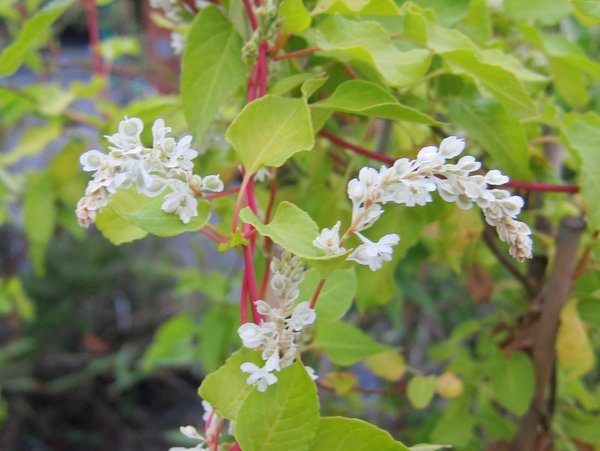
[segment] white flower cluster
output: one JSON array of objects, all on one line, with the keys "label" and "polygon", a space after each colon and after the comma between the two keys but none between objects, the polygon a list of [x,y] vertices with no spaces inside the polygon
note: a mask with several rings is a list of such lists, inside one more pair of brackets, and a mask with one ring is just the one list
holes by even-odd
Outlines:
[{"label": "white flower cluster", "polygon": [[[291,365],[295,359],[297,348],[296,339],[304,327],[313,324],[316,319],[316,314],[307,301],[293,305],[299,294],[298,287],[304,277],[305,268],[301,259],[285,251],[279,259],[274,258],[271,264],[272,277],[270,281],[274,300],[273,305],[261,300],[256,302],[258,312],[263,318],[259,324],[251,323],[245,323],[239,327],[238,332],[245,348],[262,350],[262,358],[265,362],[264,366],[260,367],[250,362],[242,363],[241,368],[242,372],[249,373],[247,380],[248,385],[256,385],[259,391],[264,392],[268,386],[277,382],[277,376],[273,373]],[[306,367],[307,371],[313,379],[317,379],[312,368]]]},{"label": "white flower cluster", "polygon": [[[223,421],[214,410],[210,403],[206,401],[202,401],[204,412],[203,417],[205,433],[205,436],[201,435],[195,427],[189,425],[180,427],[180,432],[187,437],[199,441],[197,445],[191,448],[177,447],[170,448],[169,451],[207,451],[218,448],[222,422]],[[233,436],[233,427],[234,423],[230,421],[228,431],[229,435]]]},{"label": "white flower cluster", "polygon": [[[189,23],[184,19],[186,11],[191,13],[193,11],[187,11],[184,2],[177,0],[150,0],[150,5],[154,8],[161,9],[165,17],[171,21],[175,27],[180,28],[186,27]],[[185,46],[186,39],[186,35],[178,31],[173,31],[171,34],[171,46],[176,54],[181,54]],[[199,9],[210,4],[207,0],[195,0],[194,5]]]},{"label": "white flower cluster", "polygon": [[466,143],[461,139],[451,136],[443,140],[439,147],[429,146],[420,150],[415,160],[398,159],[390,169],[383,165],[379,171],[373,168],[362,168],[357,178],[351,180],[348,185],[348,195],[353,204],[351,225],[341,240],[339,235],[340,221],[331,229],[325,228],[312,243],[329,255],[343,254],[345,250],[341,245],[350,234],[355,233],[363,242],[347,258],[369,267],[374,271],[380,268],[383,262],[392,260],[392,247],[399,242],[399,236],[395,234],[386,235],[375,243],[364,237],[360,232],[370,227],[383,213],[382,205],[391,202],[410,207],[424,205],[432,201],[431,193],[437,190],[444,200],[456,203],[461,209],[469,209],[475,204],[481,208],[487,222],[497,228],[500,239],[510,245],[510,253],[519,261],[532,257],[531,231],[527,225],[515,219],[524,205],[522,197],[511,195],[509,191],[489,187],[507,183],[509,179],[498,170],[491,170],[484,175],[474,174],[482,165],[471,156],[463,156],[455,164],[447,163],[448,159],[455,158],[463,152]]},{"label": "white flower cluster", "polygon": [[223,190],[223,184],[218,175],[199,176],[192,173],[194,165],[193,160],[198,154],[191,146],[192,137],[188,134],[178,141],[167,135],[171,132],[162,119],[156,120],[152,128],[153,144],[151,148],[145,147],[140,138],[144,126],[140,118],[126,118],[119,123],[118,133],[106,137],[111,144],[107,154],[97,150],[86,151],[79,159],[84,171],[94,172],[92,179],[88,184],[84,196],[78,203],[76,213],[80,226],[87,227],[95,221],[97,212],[107,205],[109,199],[119,189],[128,189],[134,185],[139,193],[152,198],[157,197],[168,187],[171,192],[166,195],[161,209],[168,213],[176,213],[185,224],[198,215],[196,195],[204,191],[218,192]]}]

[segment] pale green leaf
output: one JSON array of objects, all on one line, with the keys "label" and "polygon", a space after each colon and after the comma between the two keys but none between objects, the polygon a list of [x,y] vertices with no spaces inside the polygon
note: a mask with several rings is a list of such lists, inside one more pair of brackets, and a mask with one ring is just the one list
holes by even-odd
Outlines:
[{"label": "pale green leaf", "polygon": [[408,382],[407,389],[407,397],[411,404],[417,409],[422,409],[428,406],[432,399],[434,394],[437,378],[434,376],[426,376],[416,375]]},{"label": "pale green leaf", "polygon": [[395,350],[390,350],[368,357],[365,361],[365,366],[375,374],[383,379],[395,382],[399,381],[403,377],[407,370],[407,366],[406,362],[400,353]]},{"label": "pale green leaf", "polygon": [[570,0],[570,2],[577,12],[587,18],[595,19],[596,23],[600,20],[600,0]]},{"label": "pale green leaf", "polygon": [[508,114],[501,105],[493,101],[482,98],[461,98],[452,99],[449,105],[448,114],[453,124],[465,130],[467,137],[478,141],[485,151],[491,155],[498,167],[511,177],[521,179],[530,180],[531,176],[529,166],[528,145],[526,136],[521,124],[516,118]]},{"label": "pale green leaf", "polygon": [[303,451],[307,450],[315,435],[319,419],[319,403],[316,386],[312,380],[301,362],[296,361],[293,365],[276,374],[278,379],[277,383],[269,387],[266,392],[252,391],[243,402],[236,417],[235,424],[235,437],[244,451]]},{"label": "pale green leaf", "polygon": [[38,110],[41,114],[49,116],[56,116],[63,113],[68,106],[74,101],[77,96],[75,92],[71,90],[67,90],[58,83],[49,83],[47,84],[40,84],[29,87],[24,90],[28,95],[30,97],[36,101]]},{"label": "pale green leaf", "polygon": [[359,22],[345,19],[336,14],[319,25],[317,40],[318,46],[325,51],[331,51],[331,55],[335,57],[341,57],[342,61],[349,59],[354,59],[368,63],[391,85],[397,87],[408,86],[418,81],[428,70],[431,60],[431,53],[422,49],[415,49],[404,52],[400,51],[393,43],[389,35],[381,25],[375,22],[367,21]]},{"label": "pale green leaf", "polygon": [[5,166],[10,166],[16,163],[25,157],[36,155],[45,150],[47,145],[59,137],[62,132],[62,127],[60,123],[56,122],[51,122],[46,125],[26,130],[21,137],[19,142],[11,152],[0,155],[0,165]]},{"label": "pale green leaf", "polygon": [[74,2],[74,0],[53,0],[27,20],[21,28],[16,39],[7,47],[5,47],[0,55],[0,76],[8,76],[13,74],[21,65],[28,54],[36,50],[44,44],[53,24]]},{"label": "pale green leaf", "polygon": [[313,14],[332,14],[336,13],[347,14],[356,14],[378,16],[395,16],[399,14],[399,10],[393,0],[319,0],[313,11]]},{"label": "pale green leaf", "polygon": [[593,347],[584,322],[578,312],[578,300],[570,300],[562,309],[560,315],[560,325],[556,337],[555,345],[557,362],[564,376],[567,380],[571,380],[580,378],[591,371],[595,365],[595,359]]},{"label": "pale green leaf", "polygon": [[230,420],[234,420],[242,404],[248,395],[254,390],[254,386],[248,385],[246,382],[248,374],[242,372],[240,366],[246,362],[250,362],[262,366],[263,362],[259,352],[244,348],[232,354],[227,360],[216,372],[212,373],[205,377],[199,389],[199,396],[210,403],[219,415]]},{"label": "pale green leaf", "polygon": [[581,172],[580,179],[581,193],[588,206],[587,217],[590,226],[594,229],[600,229],[600,208],[598,208],[598,199],[600,199],[600,175],[598,171],[600,167],[600,117],[592,113],[584,115],[572,115],[568,116],[568,120],[563,130],[568,140],[570,145],[577,153],[581,162]]},{"label": "pale green leaf", "polygon": [[388,432],[378,428],[377,427],[362,420],[352,418],[336,417],[325,417],[320,418],[316,437],[308,451],[409,451],[409,448],[394,439]]},{"label": "pale green leaf", "polygon": [[184,111],[189,127],[196,139],[200,140],[219,109],[227,99],[243,82],[246,76],[246,66],[243,62],[241,50],[243,43],[241,38],[217,7],[212,5],[205,8],[196,17],[192,23],[182,58],[181,87]]},{"label": "pale green leaf", "polygon": [[110,241],[114,244],[118,245],[143,238],[147,235],[147,232],[135,226],[129,221],[124,216],[137,210],[152,200],[138,193],[133,189],[129,190],[119,190],[115,195],[110,198],[109,203],[96,217],[96,225],[99,231]]},{"label": "pale green leaf", "polygon": [[292,33],[302,31],[309,27],[312,21],[311,15],[305,7],[302,0],[283,0],[279,8],[279,14],[283,21],[283,27],[286,33]]},{"label": "pale green leaf", "polygon": [[357,328],[350,324],[339,321],[334,323],[317,324],[314,345],[316,347],[324,350],[327,354],[332,362],[340,365],[347,366],[354,364],[368,357],[382,352],[392,350],[388,346],[377,342]]},{"label": "pale green leaf", "polygon": [[137,210],[123,214],[124,218],[129,220],[133,225],[154,235],[162,237],[171,237],[186,232],[192,232],[197,231],[204,227],[210,218],[210,202],[203,200],[198,200],[198,216],[192,217],[190,221],[186,224],[174,213],[167,213],[161,210],[161,206],[163,202],[163,198],[157,198],[146,204]]},{"label": "pale green leaf", "polygon": [[518,20],[524,20],[538,22],[547,25],[553,25],[570,14],[571,8],[569,4],[569,0],[529,0],[525,1],[519,0],[505,0],[504,5],[504,10],[508,16]]},{"label": "pale green leaf", "polygon": [[328,256],[312,244],[313,240],[319,235],[320,231],[317,225],[307,213],[291,203],[284,201],[279,204],[271,222],[265,225],[253,214],[251,210],[247,207],[240,212],[240,219],[256,228],[261,235],[270,237],[273,241],[292,253],[306,260],[309,264],[317,269],[323,278],[340,266],[345,260],[350,250],[344,254],[335,256]]},{"label": "pale green leaf", "polygon": [[[356,277],[354,269],[347,269],[333,272],[328,278],[321,291],[315,308],[319,322],[330,322],[335,321],[343,317],[350,307],[356,290]],[[299,297],[300,300],[310,300],[321,278],[320,274],[315,269],[311,269],[305,273],[304,279],[299,288],[300,292]]]},{"label": "pale green leaf", "polygon": [[309,110],[304,100],[300,99],[285,98],[268,95],[247,105],[230,125],[226,134],[227,139],[237,152],[248,173],[253,174],[263,167],[268,166],[278,167],[282,165],[294,154],[300,151],[311,149],[314,143],[314,139]]},{"label": "pale green leaf", "polygon": [[535,380],[533,366],[529,357],[525,354],[521,352],[513,352],[506,358],[500,353],[496,356],[492,362],[490,375],[492,384],[492,390],[495,398],[498,403],[515,414],[520,416],[524,414],[527,410],[533,397]]},{"label": "pale green leaf", "polygon": [[102,40],[99,47],[102,57],[106,60],[112,63],[117,59],[124,56],[138,56],[141,52],[140,42],[137,38],[129,36],[113,36]]},{"label": "pale green leaf", "polygon": [[339,85],[330,97],[310,106],[314,107],[329,108],[339,111],[372,117],[377,117],[401,121],[415,122],[432,125],[439,124],[435,119],[413,108],[402,105],[397,101],[395,97],[386,90],[375,84],[360,80],[351,80]]},{"label": "pale green leaf", "polygon": [[318,78],[313,78],[304,82],[301,87],[301,91],[304,98],[308,100],[328,79],[328,77],[320,77]]},{"label": "pale green leaf", "polygon": [[44,260],[47,247],[53,235],[56,218],[56,209],[53,180],[49,173],[46,172],[29,175],[23,203],[24,227],[26,236],[28,241],[28,249],[35,272],[39,275],[44,273]]},{"label": "pale green leaf", "polygon": [[277,96],[281,96],[288,93],[293,90],[302,85],[308,80],[313,79],[319,75],[312,73],[304,72],[292,75],[276,80],[269,88],[268,93]]}]

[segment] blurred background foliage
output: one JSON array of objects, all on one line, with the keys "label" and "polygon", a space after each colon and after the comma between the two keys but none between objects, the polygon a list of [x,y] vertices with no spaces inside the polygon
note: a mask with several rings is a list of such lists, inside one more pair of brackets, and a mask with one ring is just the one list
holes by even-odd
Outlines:
[{"label": "blurred background foliage", "polygon": [[[92,77],[85,4],[64,2],[44,16],[38,12],[48,2],[0,0],[0,45],[5,49],[31,23],[21,56],[0,56],[0,263],[0,450],[165,450],[179,425],[198,423],[202,411],[196,389],[204,375],[217,369],[239,344],[236,336],[240,257],[233,252],[220,254],[197,233],[169,239],[150,238],[116,248],[95,230],[85,232],[77,226],[73,212],[87,182],[77,160],[84,150],[104,146],[102,135],[111,133],[123,115],[140,117],[147,123],[161,116],[180,133],[187,129],[178,98],[178,62],[169,45],[169,33],[145,1],[97,1],[102,40],[101,52],[110,69],[110,76]],[[364,418],[387,429],[406,442],[450,443],[460,450],[508,450],[534,391],[533,365],[527,356],[528,345],[514,335],[525,322],[531,307],[520,285],[484,244],[482,223],[476,212],[459,212],[440,201],[425,208],[385,215],[375,228],[399,230],[402,237],[392,263],[376,274],[361,268],[343,281],[357,284],[357,293],[333,292],[356,302],[345,318],[401,352],[387,350],[349,367],[323,355],[313,362],[321,376],[322,415],[341,414]],[[459,30],[481,45],[511,53],[526,67],[543,75],[541,80],[531,75],[527,87],[532,92],[547,91],[540,109],[544,120],[560,129],[560,113],[599,113],[599,8],[596,2],[548,0],[527,1],[419,0],[413,3],[432,10],[442,25]],[[590,255],[574,285],[573,298],[562,313],[557,345],[558,365],[552,426],[556,450],[600,450],[600,373],[596,359],[600,343],[600,248],[591,227],[582,246]],[[303,199],[303,206],[319,224],[331,225],[344,209],[346,177],[368,161],[358,158],[350,162],[343,152],[319,141],[322,151],[300,154],[278,174],[280,199]],[[402,102],[428,111],[447,103],[450,122],[486,144],[488,140],[469,123],[467,111],[498,127],[519,121],[491,100],[481,97],[474,83],[455,73],[443,73],[404,93]],[[525,222],[536,224],[536,259],[529,271],[535,281],[536,265],[545,265],[554,256],[552,241],[559,218],[579,212],[582,200],[560,193],[526,194],[528,203]],[[220,172],[227,183],[237,180],[236,159],[222,138],[227,124],[239,107],[237,100],[223,107],[201,147],[208,151],[200,158],[204,173]],[[577,153],[565,152],[566,168],[560,176],[546,162],[544,145],[566,145],[564,137],[547,142],[526,142],[534,179],[577,181]],[[390,144],[408,155],[431,136],[429,126],[398,124],[391,129]],[[341,64],[315,56],[312,65],[330,76],[320,90],[330,93],[348,77]],[[367,145],[376,146],[378,121],[358,123],[343,113],[340,121]],[[299,70],[291,63],[276,70],[272,91],[298,90],[287,78]],[[226,224],[233,200],[221,199],[214,202]],[[235,13],[240,1],[223,1],[239,29],[244,21]],[[535,135],[540,123],[523,123],[523,138]],[[397,25],[390,19],[378,18],[391,34]],[[291,47],[306,48],[302,36],[293,36]],[[435,55],[430,74],[443,67],[440,57]],[[264,204],[269,195],[263,186],[256,194]],[[373,70],[357,63],[358,70],[368,76]],[[506,132],[505,139],[522,139]]]}]

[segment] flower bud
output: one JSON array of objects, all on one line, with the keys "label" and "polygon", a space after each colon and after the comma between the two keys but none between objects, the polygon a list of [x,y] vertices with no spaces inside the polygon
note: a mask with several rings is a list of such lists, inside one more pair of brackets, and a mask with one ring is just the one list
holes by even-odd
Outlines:
[{"label": "flower bud", "polygon": [[223,182],[220,179],[219,175],[208,175],[203,178],[202,183],[202,189],[215,192],[219,192],[223,190],[224,186]]},{"label": "flower bud", "polygon": [[447,159],[455,157],[460,154],[464,150],[465,144],[464,140],[453,136],[445,138],[440,144],[439,151],[440,155]]},{"label": "flower bud", "polygon": [[199,175],[193,174],[189,181],[189,186],[195,191],[200,191],[202,187],[202,179]]}]

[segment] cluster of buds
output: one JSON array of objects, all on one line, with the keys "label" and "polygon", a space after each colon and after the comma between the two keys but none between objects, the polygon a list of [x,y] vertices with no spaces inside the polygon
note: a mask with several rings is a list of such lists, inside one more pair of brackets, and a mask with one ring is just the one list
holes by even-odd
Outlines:
[{"label": "cluster of buds", "polygon": [[167,135],[171,132],[162,119],[156,120],[152,128],[153,144],[150,148],[143,145],[140,138],[144,125],[139,118],[126,118],[119,123],[118,133],[106,137],[111,144],[108,154],[97,150],[86,151],[79,159],[84,171],[94,172],[92,179],[88,184],[84,196],[78,203],[76,211],[79,224],[83,227],[87,227],[95,221],[96,214],[107,205],[110,197],[116,193],[118,189],[127,189],[134,186],[139,193],[151,198],[160,196],[167,187],[171,191],[164,198],[162,210],[168,213],[176,213],[185,224],[198,215],[196,197],[203,191],[219,192],[223,190],[223,184],[218,175],[199,176],[192,173],[194,166],[193,159],[199,154],[191,146],[192,137],[188,134],[178,141]]},{"label": "cluster of buds", "polygon": [[[206,401],[202,401],[204,412],[203,416],[205,435],[201,435],[197,429],[193,426],[184,426],[180,427],[180,432],[189,439],[197,440],[199,443],[192,448],[176,447],[169,448],[169,451],[207,451],[219,448],[220,434],[225,420],[219,417],[211,405]],[[229,435],[233,436],[233,431],[234,423],[230,421],[228,429]]]},{"label": "cluster of buds", "polygon": [[[275,257],[271,264],[272,277],[271,284],[272,304],[261,300],[256,302],[257,309],[262,318],[259,324],[251,323],[242,324],[237,331],[245,348],[261,350],[264,365],[260,367],[250,362],[242,363],[241,368],[242,372],[249,373],[247,380],[248,385],[256,385],[259,391],[264,392],[268,386],[277,382],[277,376],[273,373],[291,365],[295,359],[298,346],[297,339],[299,335],[305,327],[313,324],[316,319],[316,314],[307,301],[294,304],[299,295],[298,285],[303,281],[305,268],[301,259],[285,251],[279,259]],[[306,367],[309,374],[315,379],[313,368]]]},{"label": "cluster of buds", "polygon": [[392,260],[392,247],[399,242],[399,236],[395,234],[386,235],[377,242],[370,241],[360,233],[374,224],[383,212],[382,205],[390,202],[410,207],[424,205],[432,201],[431,193],[437,190],[443,200],[456,203],[461,209],[469,209],[475,204],[481,208],[487,222],[497,228],[500,239],[510,245],[509,253],[520,261],[532,257],[531,231],[527,225],[515,219],[524,205],[522,197],[511,195],[509,191],[489,187],[506,184],[509,179],[498,170],[491,170],[484,175],[474,174],[482,165],[471,156],[463,156],[455,164],[447,163],[448,159],[455,158],[463,152],[466,143],[461,139],[451,136],[443,140],[439,147],[429,146],[420,150],[415,160],[403,159],[396,160],[391,168],[382,165],[379,171],[373,168],[362,168],[357,178],[351,180],[348,185],[348,195],[353,204],[351,225],[340,239],[340,221],[331,229],[325,228],[313,242],[315,246],[325,251],[328,256],[344,253],[345,249],[341,246],[347,237],[354,233],[363,242],[347,258],[369,267],[374,271],[380,268],[383,262]]}]

